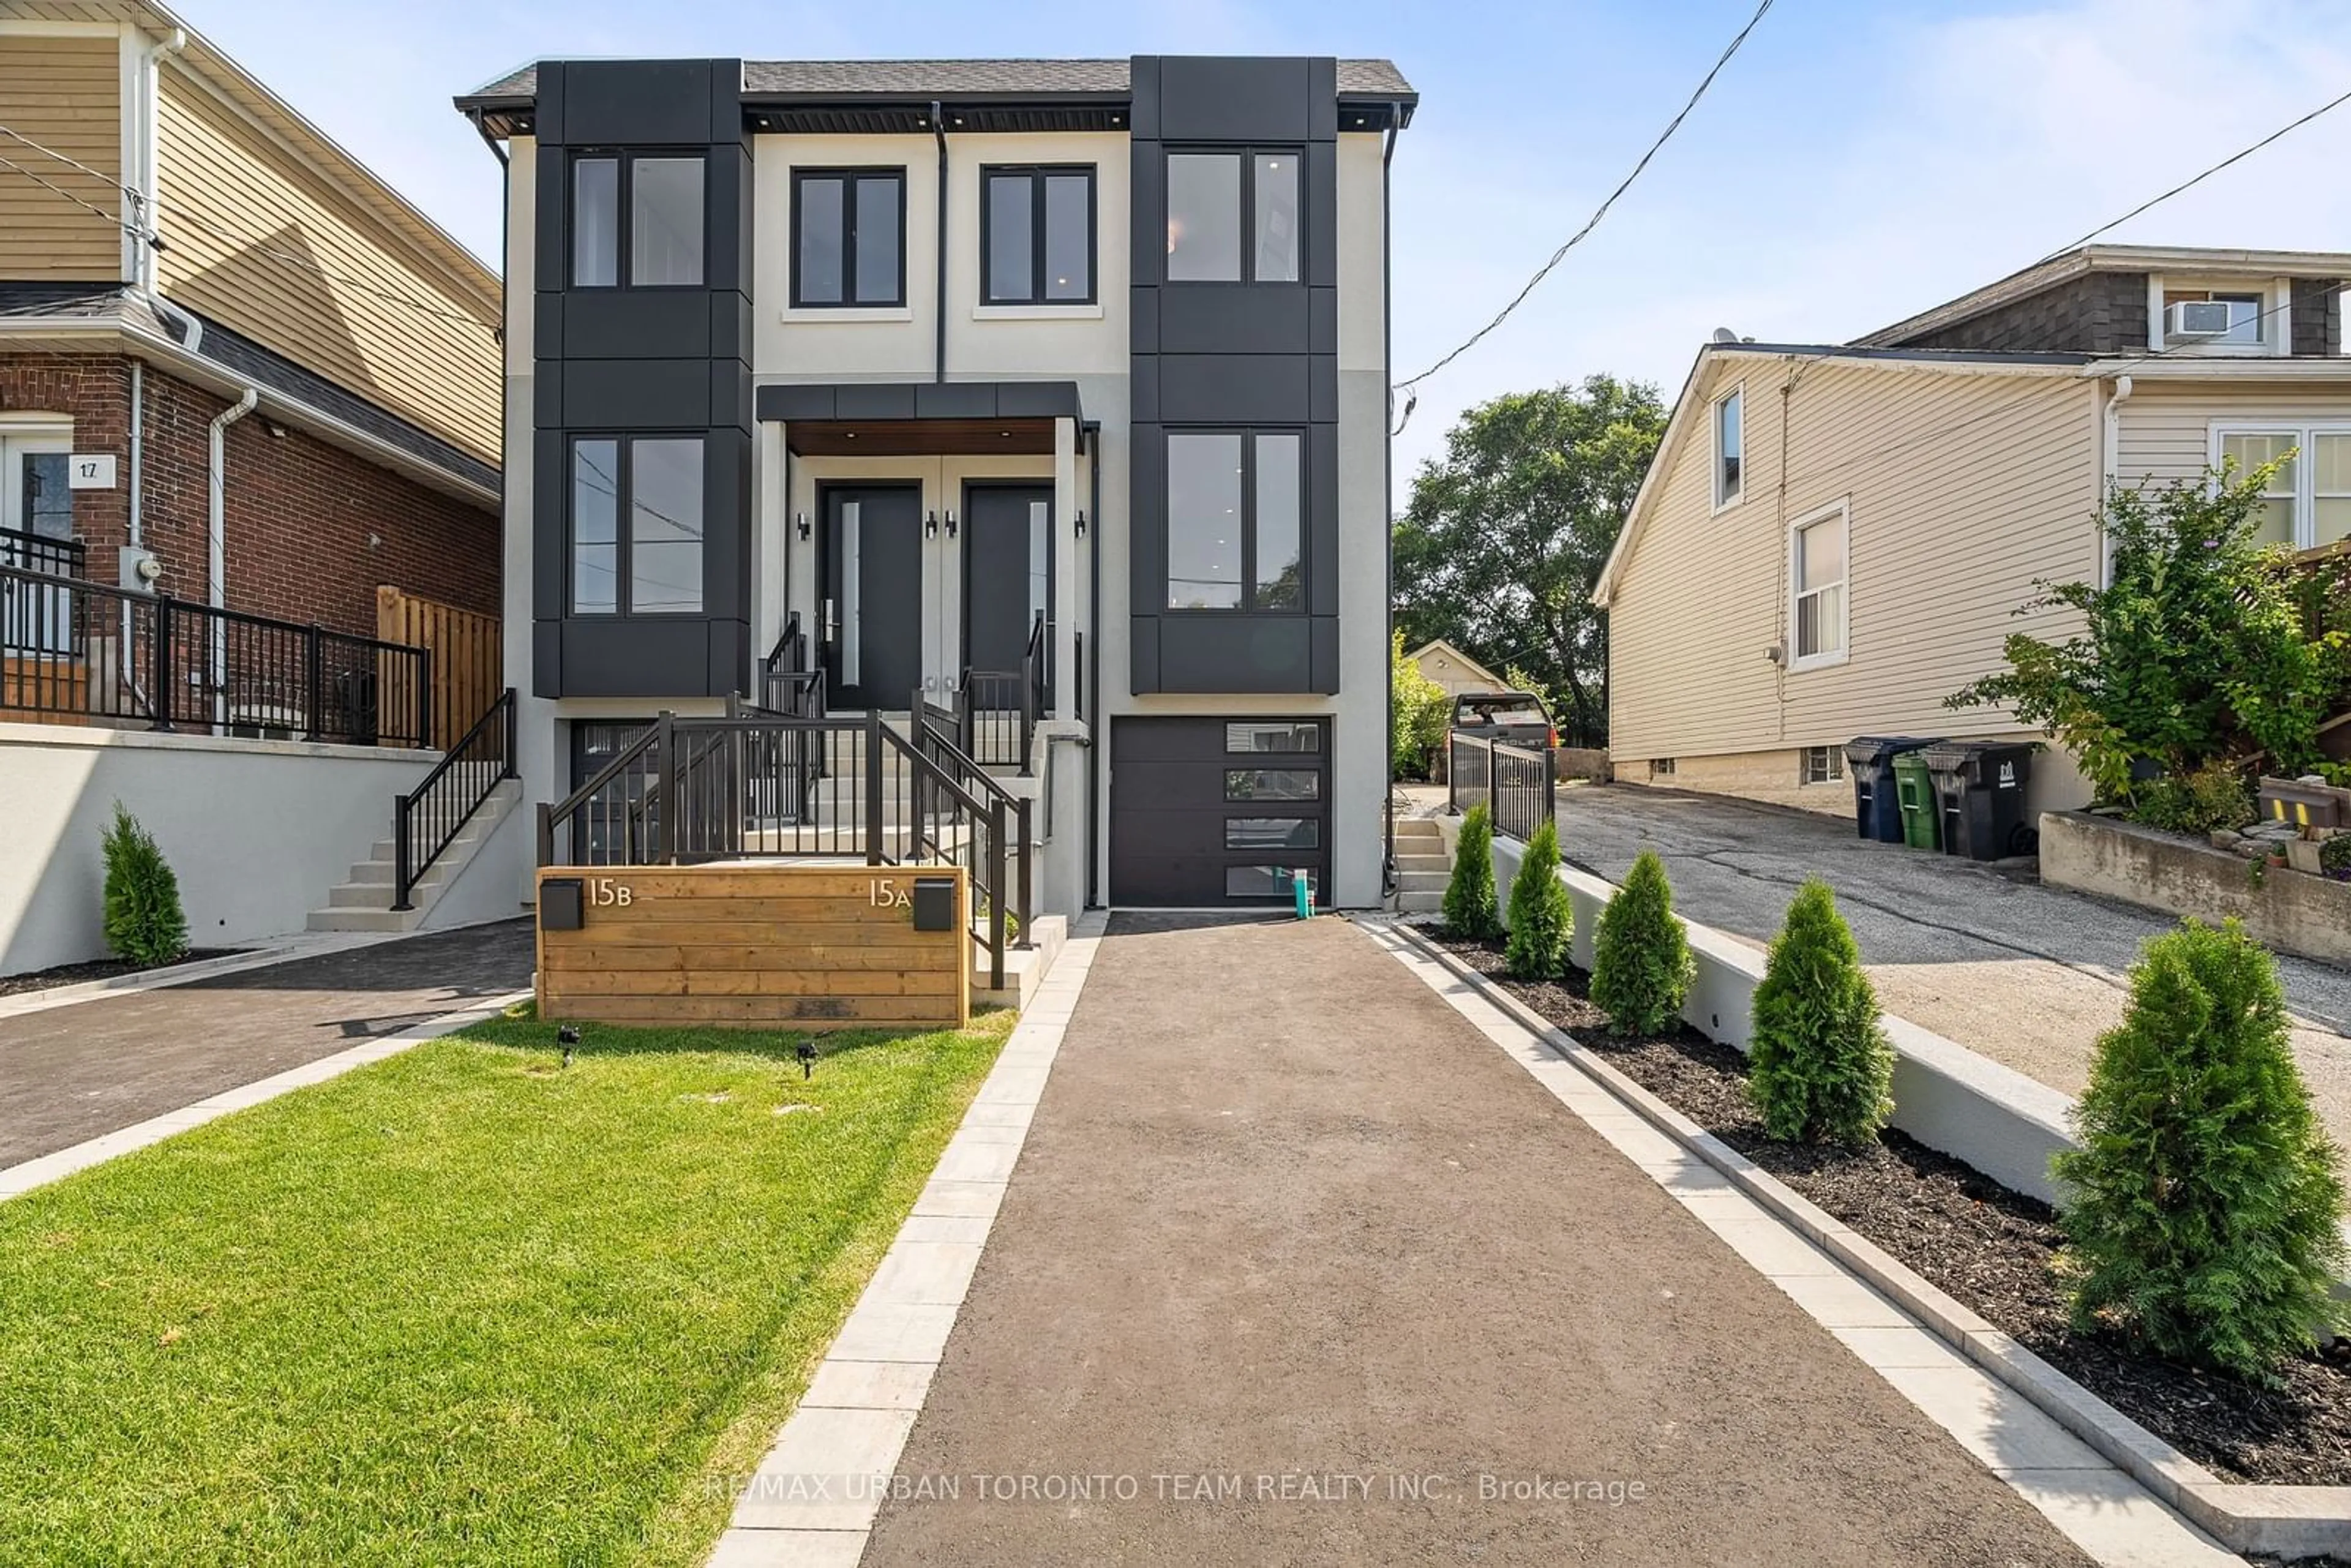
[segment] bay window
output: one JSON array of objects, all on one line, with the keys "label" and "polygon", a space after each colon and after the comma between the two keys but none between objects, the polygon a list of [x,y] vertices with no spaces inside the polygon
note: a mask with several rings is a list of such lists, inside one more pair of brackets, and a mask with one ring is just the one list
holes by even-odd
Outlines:
[{"label": "bay window", "polygon": [[702,609],[704,523],[703,442],[701,437],[582,435],[571,443],[570,610],[573,615],[698,613]]},{"label": "bay window", "polygon": [[1298,282],[1301,277],[1301,152],[1295,149],[1171,152],[1166,158],[1167,233],[1166,278],[1171,282]]},{"label": "bay window", "polygon": [[705,159],[698,155],[600,152],[575,157],[571,172],[571,286],[575,287],[698,287],[703,284],[706,234]]},{"label": "bay window", "polygon": [[1303,610],[1304,460],[1302,432],[1175,431],[1167,434],[1167,609],[1205,611],[1296,612]]}]

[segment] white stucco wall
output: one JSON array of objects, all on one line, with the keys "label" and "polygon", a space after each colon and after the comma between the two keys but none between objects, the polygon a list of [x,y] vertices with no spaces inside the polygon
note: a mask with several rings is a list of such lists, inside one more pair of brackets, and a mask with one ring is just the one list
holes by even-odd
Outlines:
[{"label": "white stucco wall", "polygon": [[0,801],[6,804],[7,831],[0,834],[0,974],[103,957],[101,838],[118,800],[152,833],[177,876],[194,946],[238,946],[303,930],[307,916],[392,828],[394,795],[415,787],[436,758],[427,752],[0,724]]}]

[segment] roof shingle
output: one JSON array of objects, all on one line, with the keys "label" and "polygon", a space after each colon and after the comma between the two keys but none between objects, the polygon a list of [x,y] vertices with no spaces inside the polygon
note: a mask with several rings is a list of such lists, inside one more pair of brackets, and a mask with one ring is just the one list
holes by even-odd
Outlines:
[{"label": "roof shingle", "polygon": [[[826,97],[954,97],[981,95],[1122,95],[1131,90],[1129,59],[1011,59],[818,61],[744,61],[744,84],[747,94]],[[1411,96],[1414,90],[1391,60],[1374,58],[1338,60],[1337,91],[1349,96]],[[491,82],[460,100],[468,104],[533,99],[536,93],[535,63]]]}]

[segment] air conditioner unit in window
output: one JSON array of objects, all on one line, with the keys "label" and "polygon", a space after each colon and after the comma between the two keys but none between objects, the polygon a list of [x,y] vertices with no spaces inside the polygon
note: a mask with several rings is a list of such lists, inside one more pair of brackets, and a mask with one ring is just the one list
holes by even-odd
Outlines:
[{"label": "air conditioner unit in window", "polygon": [[2230,330],[2231,308],[2224,301],[2181,301],[2171,304],[2167,310],[2166,335],[2169,338],[2209,338],[2223,336]]}]

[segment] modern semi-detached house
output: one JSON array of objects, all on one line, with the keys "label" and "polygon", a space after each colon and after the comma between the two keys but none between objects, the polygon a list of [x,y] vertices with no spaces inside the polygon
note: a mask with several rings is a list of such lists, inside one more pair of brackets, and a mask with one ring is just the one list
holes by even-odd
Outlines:
[{"label": "modern semi-detached house", "polygon": [[1387,637],[1386,162],[1416,95],[1386,61],[1138,57],[1131,60],[838,62],[545,60],[456,101],[507,152],[507,661],[520,690],[523,777],[533,800],[559,800],[655,714],[711,715],[802,666],[818,673],[827,712],[1018,706],[1011,690],[974,691],[975,674],[1034,669],[1040,721],[1012,774],[1040,795],[1040,908],[1287,903],[1301,873],[1322,904],[1371,906],[1384,898]]}]

